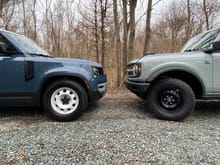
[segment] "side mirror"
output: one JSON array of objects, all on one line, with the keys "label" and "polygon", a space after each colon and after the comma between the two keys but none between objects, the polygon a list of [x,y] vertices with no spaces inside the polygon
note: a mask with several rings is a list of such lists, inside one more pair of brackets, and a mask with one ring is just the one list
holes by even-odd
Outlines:
[{"label": "side mirror", "polygon": [[6,47],[5,43],[1,42],[0,43],[0,52],[5,52],[6,51]]},{"label": "side mirror", "polygon": [[220,41],[217,41],[213,43],[213,51],[220,51]]},{"label": "side mirror", "polygon": [[212,47],[209,48],[205,48],[203,51],[206,53],[210,54],[214,52],[220,52],[220,41],[217,41],[212,44]]}]

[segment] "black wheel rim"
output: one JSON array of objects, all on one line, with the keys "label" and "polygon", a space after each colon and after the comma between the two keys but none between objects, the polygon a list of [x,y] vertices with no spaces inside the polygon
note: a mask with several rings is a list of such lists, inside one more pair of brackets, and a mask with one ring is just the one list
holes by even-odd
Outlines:
[{"label": "black wheel rim", "polygon": [[172,111],[177,109],[180,105],[182,100],[180,95],[180,91],[175,89],[165,89],[167,90],[163,90],[161,93],[160,98],[159,102],[160,100],[160,105],[164,108],[168,110],[171,110]]}]

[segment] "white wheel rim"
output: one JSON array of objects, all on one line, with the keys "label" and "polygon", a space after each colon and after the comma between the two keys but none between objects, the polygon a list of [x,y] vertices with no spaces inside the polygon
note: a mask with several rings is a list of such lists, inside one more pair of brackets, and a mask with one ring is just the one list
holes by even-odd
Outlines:
[{"label": "white wheel rim", "polygon": [[55,111],[60,114],[64,114],[65,115],[70,114],[75,111],[78,107],[79,103],[79,97],[77,93],[72,89],[67,87],[62,87],[53,92],[53,93],[50,100],[51,101],[51,105],[54,110]]}]

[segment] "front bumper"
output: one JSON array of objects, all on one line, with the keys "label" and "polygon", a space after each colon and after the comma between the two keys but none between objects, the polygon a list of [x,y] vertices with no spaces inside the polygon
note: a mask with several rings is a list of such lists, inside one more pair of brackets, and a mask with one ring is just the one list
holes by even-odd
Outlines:
[{"label": "front bumper", "polygon": [[102,94],[103,95],[105,95],[107,91],[107,82],[103,83],[99,83],[98,86],[98,92]]},{"label": "front bumper", "polygon": [[146,93],[150,85],[150,83],[137,82],[133,82],[127,79],[126,80],[125,84],[127,89],[128,89],[132,92],[141,97],[145,95],[146,95]]},{"label": "front bumper", "polygon": [[107,91],[107,82],[102,82],[104,83],[98,83],[97,85],[97,89],[91,90],[90,88],[89,93],[89,101],[91,102],[95,102],[102,98],[106,93]]}]

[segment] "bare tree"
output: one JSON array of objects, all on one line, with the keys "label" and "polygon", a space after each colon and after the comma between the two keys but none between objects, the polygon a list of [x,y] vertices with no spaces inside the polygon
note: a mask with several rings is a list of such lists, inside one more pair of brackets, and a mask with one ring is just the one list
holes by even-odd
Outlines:
[{"label": "bare tree", "polygon": [[126,73],[127,59],[127,49],[128,33],[128,20],[127,16],[128,18],[127,4],[127,0],[122,0],[123,12],[123,76],[124,78]]},{"label": "bare tree", "polygon": [[183,38],[185,32],[183,30],[188,18],[187,17],[185,14],[185,9],[180,5],[174,3],[172,7],[171,8],[170,13],[166,20],[167,20],[168,25],[171,30],[171,40],[172,38],[173,51],[177,51],[180,47],[179,43],[182,42],[182,38]]},{"label": "bare tree", "polygon": [[0,19],[2,20],[0,20],[2,23],[2,28],[7,29],[5,30],[10,30],[10,23],[13,18],[14,13],[15,9],[16,2],[12,0],[4,0],[0,2]]},{"label": "bare tree", "polygon": [[100,0],[101,17],[101,62],[103,66],[104,69],[105,67],[105,53],[106,49],[105,42],[105,21],[107,10],[107,2],[108,4],[107,0]]},{"label": "bare tree", "polygon": [[190,4],[190,0],[187,0],[187,18],[188,16],[187,23],[186,38],[186,40],[188,40],[190,36],[190,35],[192,32],[191,16],[191,9]]},{"label": "bare tree", "polygon": [[135,18],[135,11],[137,4],[137,0],[129,0],[130,15],[129,28],[129,33],[128,48],[128,61],[129,61],[133,60],[134,56],[133,58],[134,54],[134,50],[135,34],[136,29]]},{"label": "bare tree", "polygon": [[119,87],[121,82],[121,51],[120,46],[121,48],[120,33],[120,29],[118,17],[118,8],[117,4],[118,6],[117,0],[113,0],[113,8],[114,18],[114,22],[115,38],[116,51],[117,65],[117,84],[116,82],[117,87]]},{"label": "bare tree", "polygon": [[1,0],[0,3],[0,19],[2,16],[3,10],[8,4],[8,3],[12,1],[13,0]]},{"label": "bare tree", "polygon": [[207,9],[206,0],[203,0],[203,10],[205,18],[206,28],[208,31],[209,27],[209,19]]},{"label": "bare tree", "polygon": [[81,34],[84,38],[83,39],[81,38],[80,40],[84,40],[85,50],[86,54],[90,54],[89,59],[98,62],[98,63],[101,62],[100,51],[101,53],[101,49],[100,42],[101,44],[100,36],[101,38],[100,29],[101,25],[100,24],[100,1],[98,0],[92,0],[91,3],[91,5],[84,4],[84,2],[80,2],[78,5],[78,12],[82,18],[78,23],[77,32]]},{"label": "bare tree", "polygon": [[2,15],[3,9],[5,6],[5,4],[9,1],[7,0],[1,0],[0,3],[0,18],[2,18]]},{"label": "bare tree", "polygon": [[23,24],[23,31],[24,35],[27,35],[27,31],[25,30],[27,30],[26,23],[27,19],[26,18],[26,13],[25,4],[25,0],[22,0],[22,9],[23,13],[22,11],[23,15],[23,20],[22,18],[23,22],[22,20]]},{"label": "bare tree", "polygon": [[33,0],[33,6],[32,10],[33,22],[34,25],[32,26],[34,27],[32,39],[35,40],[37,39],[37,22],[36,9],[37,11],[36,6],[36,0]]},{"label": "bare tree", "polygon": [[98,0],[95,0],[95,4],[94,7],[95,5],[94,13],[95,25],[94,23],[95,29],[95,42],[96,56],[96,61],[99,62],[99,38],[98,27],[99,29],[98,24],[98,9],[97,4],[98,6]]},{"label": "bare tree", "polygon": [[151,28],[150,30],[151,20],[152,6],[152,0],[148,0],[147,11],[146,25],[145,29],[146,27],[145,32],[145,36],[144,49],[143,54],[144,54],[148,51],[148,47],[150,36]]}]

